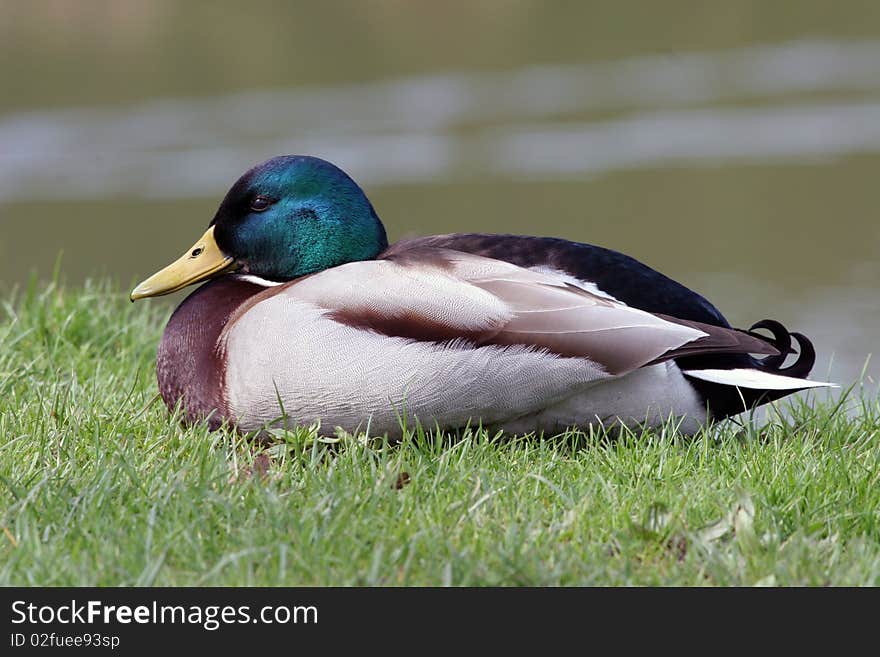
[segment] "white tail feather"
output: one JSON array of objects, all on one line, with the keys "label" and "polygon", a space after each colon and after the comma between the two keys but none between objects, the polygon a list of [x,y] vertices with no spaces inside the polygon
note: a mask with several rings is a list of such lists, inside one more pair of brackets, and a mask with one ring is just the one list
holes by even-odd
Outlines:
[{"label": "white tail feather", "polygon": [[745,388],[764,390],[791,390],[824,387],[840,387],[836,384],[827,382],[814,381],[765,372],[755,369],[739,368],[741,369],[715,369],[689,370],[684,372],[687,376],[708,382]]}]

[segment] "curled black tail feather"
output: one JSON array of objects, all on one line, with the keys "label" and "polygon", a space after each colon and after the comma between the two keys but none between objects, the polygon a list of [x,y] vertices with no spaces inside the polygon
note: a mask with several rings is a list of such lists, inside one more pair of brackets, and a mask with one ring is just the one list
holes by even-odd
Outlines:
[{"label": "curled black tail feather", "polygon": [[[748,333],[754,336],[769,341],[779,350],[779,354],[755,360],[759,368],[768,372],[798,378],[806,378],[815,364],[816,353],[811,341],[801,333],[788,331],[780,322],[769,319],[765,319],[751,326]],[[791,348],[791,341],[793,337],[799,346],[799,356],[789,367],[782,367],[788,354],[798,353]],[[759,333],[755,333],[756,329],[768,329],[774,337],[769,339]]]},{"label": "curled black tail feather", "polygon": [[[779,351],[779,355],[774,355],[768,356],[762,359],[756,359],[763,370],[776,373],[783,364],[786,358],[791,351],[791,335],[780,322],[769,319],[764,319],[752,325],[747,332],[751,335],[771,343]],[[774,338],[769,339],[765,336],[755,332],[758,329],[766,329],[770,331]]]},{"label": "curled black tail feather", "polygon": [[799,378],[806,378],[814,366],[816,357],[816,353],[811,341],[807,337],[800,333],[796,332],[789,334],[797,340],[800,350],[800,354],[796,361],[790,366],[780,371],[786,375]]}]

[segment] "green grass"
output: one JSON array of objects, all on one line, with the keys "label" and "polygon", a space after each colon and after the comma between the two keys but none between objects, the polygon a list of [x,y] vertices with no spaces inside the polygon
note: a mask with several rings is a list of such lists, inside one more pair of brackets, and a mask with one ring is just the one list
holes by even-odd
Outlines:
[{"label": "green grass", "polygon": [[871,395],[852,393],[843,405],[794,403],[785,417],[775,414],[761,423],[725,424],[689,440],[668,430],[618,438],[576,432],[548,439],[499,437],[474,430],[451,439],[415,430],[399,445],[347,436],[330,445],[307,428],[260,447],[229,432],[210,433],[203,427],[183,429],[155,398],[154,353],[169,307],[157,304],[129,304],[119,288],[103,282],[75,290],[35,285],[4,298],[0,310],[0,585],[620,585],[880,585],[880,402]]}]

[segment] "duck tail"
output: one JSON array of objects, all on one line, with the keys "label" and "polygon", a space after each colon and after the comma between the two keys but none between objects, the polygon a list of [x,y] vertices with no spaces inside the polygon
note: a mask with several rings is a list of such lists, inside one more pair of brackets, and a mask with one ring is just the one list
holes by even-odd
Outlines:
[{"label": "duck tail", "polygon": [[[751,326],[746,333],[772,344],[779,353],[761,358],[749,356],[749,366],[739,366],[728,369],[698,369],[684,370],[683,374],[692,380],[710,404],[711,411],[716,418],[727,417],[775,400],[801,390],[820,387],[838,387],[832,383],[806,380],[815,363],[816,353],[811,341],[801,333],[788,331],[779,321],[764,319]],[[785,362],[791,354],[797,354],[796,361],[785,367]],[[772,337],[756,332],[763,329],[770,332]],[[793,342],[797,344],[797,350],[791,346]]]}]

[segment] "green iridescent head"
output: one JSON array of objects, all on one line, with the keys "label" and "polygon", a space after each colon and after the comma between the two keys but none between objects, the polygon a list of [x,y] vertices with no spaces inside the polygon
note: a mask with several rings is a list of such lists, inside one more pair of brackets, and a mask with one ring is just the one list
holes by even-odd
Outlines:
[{"label": "green iridescent head", "polygon": [[349,262],[374,258],[388,245],[385,230],[364,192],[345,172],[325,160],[308,156],[279,156],[262,163],[247,172],[232,186],[220,206],[212,222],[216,244],[223,253],[233,258],[241,270],[273,281],[285,281]]},{"label": "green iridescent head", "polygon": [[208,229],[195,244],[175,261],[136,286],[129,297],[133,300],[173,293],[189,285],[232,271],[240,271],[275,281],[287,281],[349,262],[375,258],[388,245],[384,227],[361,188],[341,169],[321,159],[307,156],[279,156],[271,159],[246,172],[227,193]]}]

